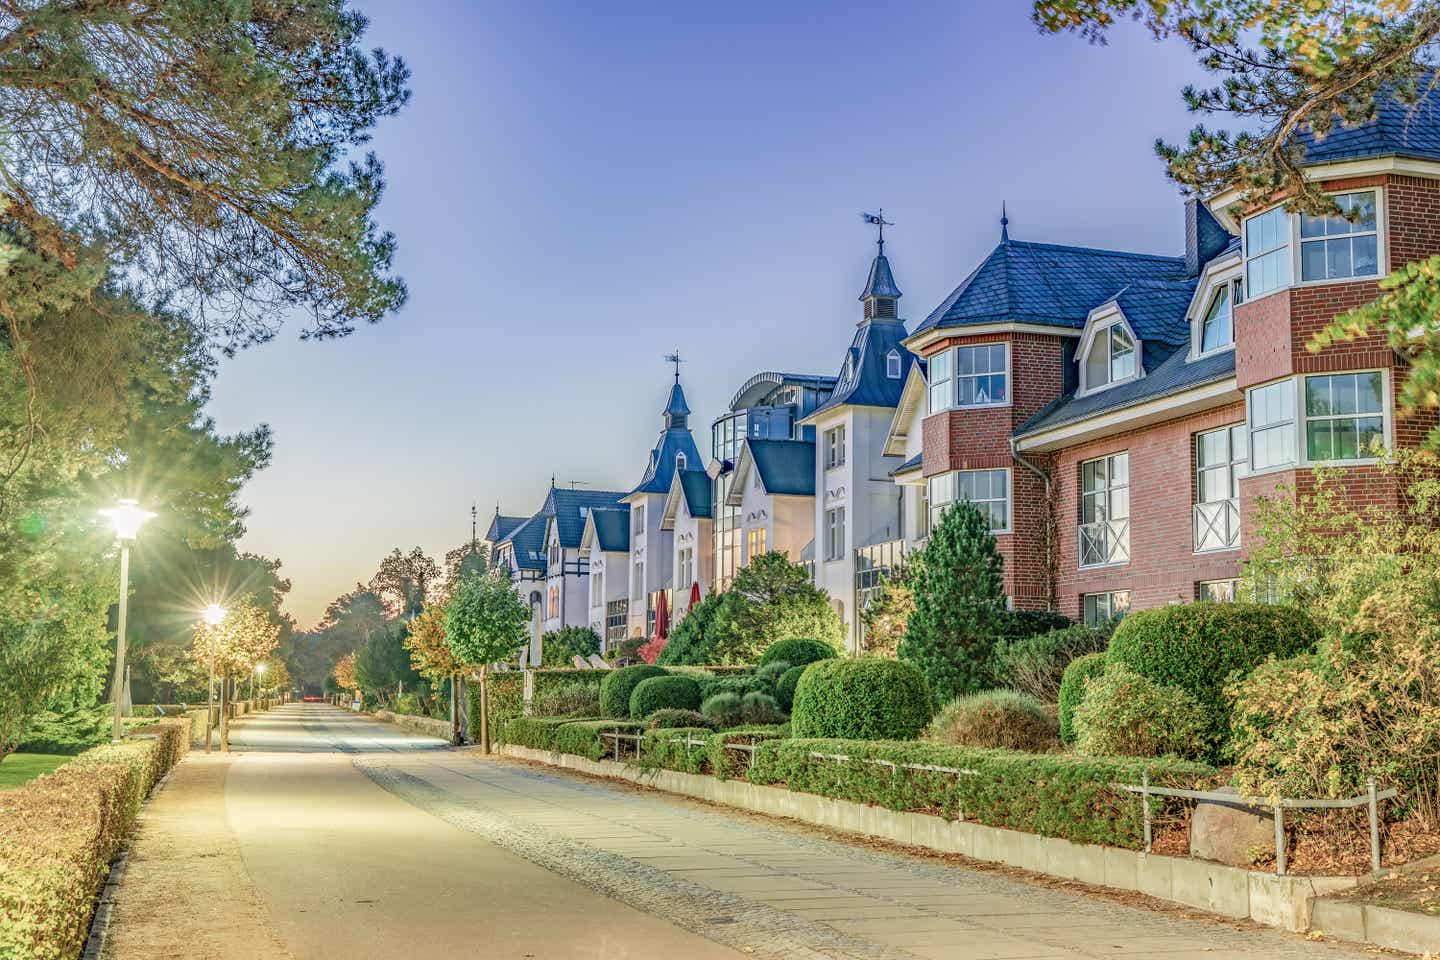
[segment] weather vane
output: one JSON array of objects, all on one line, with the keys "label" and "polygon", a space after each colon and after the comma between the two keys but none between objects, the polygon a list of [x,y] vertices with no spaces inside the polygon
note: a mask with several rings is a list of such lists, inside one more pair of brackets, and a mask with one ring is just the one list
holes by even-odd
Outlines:
[{"label": "weather vane", "polygon": [[673,363],[675,368],[674,373],[677,384],[679,379],[680,365],[683,361],[679,352],[678,350],[664,356],[664,361]]},{"label": "weather vane", "polygon": [[878,230],[878,237],[877,241],[879,249],[879,254],[883,256],[884,252],[884,241],[883,230],[885,226],[894,226],[893,222],[884,219],[883,214],[883,207],[876,213],[862,212],[861,216],[864,222],[868,224],[877,226]]}]

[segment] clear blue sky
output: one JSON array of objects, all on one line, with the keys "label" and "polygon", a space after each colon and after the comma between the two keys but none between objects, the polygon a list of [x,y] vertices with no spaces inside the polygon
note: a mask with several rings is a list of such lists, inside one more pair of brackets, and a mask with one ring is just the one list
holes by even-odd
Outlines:
[{"label": "clear blue sky", "polygon": [[671,376],[661,355],[678,347],[698,445],[709,455],[708,426],[743,380],[762,368],[834,374],[851,336],[874,239],[857,212],[882,206],[895,224],[886,247],[904,295],[901,314],[917,324],[997,243],[1001,200],[1008,202],[1012,238],[1179,254],[1182,242],[1182,203],[1150,149],[1157,135],[1176,140],[1192,125],[1178,91],[1198,74],[1185,47],[1122,28],[1107,48],[1037,33],[1021,0],[679,4],[360,0],[372,23],[367,42],[406,57],[413,71],[413,104],[380,127],[374,141],[390,180],[378,217],[399,236],[398,269],[411,286],[402,313],[337,343],[299,343],[297,327],[223,365],[211,409],[223,431],[268,421],[277,436],[275,463],[244,492],[253,513],[243,548],[280,558],[294,585],[289,609],[308,626],[336,594],[369,577],[391,547],[421,545],[437,556],[468,538],[471,501],[480,504],[482,530],[498,501],[509,514],[536,510],[552,476],[626,490],[642,475]]}]

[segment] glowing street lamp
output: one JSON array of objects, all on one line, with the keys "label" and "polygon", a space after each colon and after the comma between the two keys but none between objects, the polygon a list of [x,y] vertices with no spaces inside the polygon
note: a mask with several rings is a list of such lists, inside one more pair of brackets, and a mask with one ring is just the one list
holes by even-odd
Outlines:
[{"label": "glowing street lamp", "polygon": [[216,638],[212,631],[222,623],[227,613],[225,607],[212,603],[201,612],[202,617],[212,630],[209,640],[209,681],[207,689],[207,719],[205,743],[205,749],[207,753],[211,752],[212,738],[212,729],[215,721],[214,710],[214,692],[216,657]]},{"label": "glowing street lamp", "polygon": [[253,709],[253,702],[256,697],[256,691],[257,681],[261,681],[266,668],[266,663],[257,663],[254,669],[254,674],[252,677],[251,697]]},{"label": "glowing street lamp", "polygon": [[126,664],[126,626],[128,601],[129,549],[143,523],[156,515],[141,508],[135,499],[121,499],[115,507],[100,510],[99,514],[110,521],[121,547],[121,574],[115,672],[112,687],[114,705],[112,738],[115,742],[123,738],[122,717],[122,706]]}]

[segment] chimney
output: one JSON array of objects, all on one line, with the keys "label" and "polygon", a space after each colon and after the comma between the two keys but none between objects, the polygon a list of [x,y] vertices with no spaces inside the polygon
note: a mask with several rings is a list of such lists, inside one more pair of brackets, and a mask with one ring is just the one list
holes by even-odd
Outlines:
[{"label": "chimney", "polygon": [[1197,198],[1190,198],[1185,201],[1185,256],[1187,276],[1196,277],[1206,264],[1223,250],[1232,237]]}]

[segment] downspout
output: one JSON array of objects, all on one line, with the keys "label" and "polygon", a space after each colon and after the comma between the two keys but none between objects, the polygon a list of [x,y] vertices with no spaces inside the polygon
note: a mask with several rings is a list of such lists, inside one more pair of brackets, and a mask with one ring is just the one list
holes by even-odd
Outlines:
[{"label": "downspout", "polygon": [[1041,479],[1044,486],[1045,519],[1044,526],[1044,556],[1047,590],[1047,605],[1052,612],[1056,609],[1056,572],[1054,560],[1054,523],[1052,489],[1052,483],[1050,475],[1020,454],[1016,437],[1010,436],[1011,457]]}]

